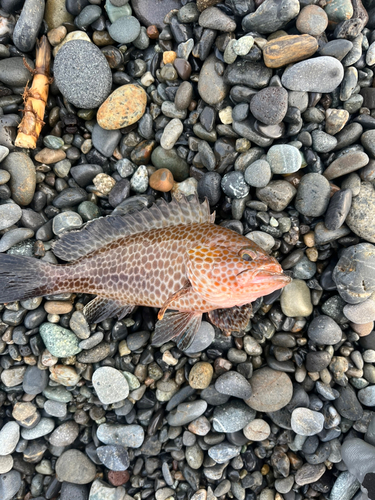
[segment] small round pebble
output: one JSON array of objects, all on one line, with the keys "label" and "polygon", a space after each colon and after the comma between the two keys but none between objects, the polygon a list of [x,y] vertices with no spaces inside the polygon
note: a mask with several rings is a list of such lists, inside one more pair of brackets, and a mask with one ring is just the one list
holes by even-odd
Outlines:
[{"label": "small round pebble", "polygon": [[105,366],[96,369],[92,377],[92,382],[99,399],[104,404],[112,404],[126,399],[129,393],[129,389],[128,384],[124,376],[119,371],[114,368]]},{"label": "small round pebble", "polygon": [[286,144],[272,146],[268,151],[267,156],[267,160],[270,166],[271,170],[274,174],[288,174],[293,173],[297,171],[301,168],[302,161],[301,156],[298,149],[293,146]]},{"label": "small round pebble", "polygon": [[246,169],[244,173],[244,178],[246,182],[250,186],[258,188],[262,188],[267,186],[271,179],[272,175],[270,164],[265,160],[259,159],[249,165]]},{"label": "small round pebble", "polygon": [[326,13],[322,8],[317,5],[306,5],[300,12],[297,18],[296,26],[300,33],[308,34],[314,36],[318,36],[323,33],[326,28],[328,24],[328,17]]},{"label": "small round pebble", "polygon": [[122,16],[109,26],[108,31],[111,37],[117,42],[123,44],[129,43],[134,41],[139,35],[141,30],[141,26],[137,18],[133,16]]},{"label": "small round pebble", "polygon": [[255,419],[244,427],[243,432],[246,438],[252,441],[262,441],[268,438],[271,432],[270,426],[265,420],[261,419]]},{"label": "small round pebble", "polygon": [[255,371],[250,381],[253,394],[246,402],[250,407],[257,411],[273,412],[281,409],[289,403],[292,397],[293,391],[293,386],[289,376],[285,373],[266,367]]},{"label": "small round pebble", "polygon": [[304,436],[312,436],[317,434],[322,431],[324,424],[324,418],[323,414],[306,408],[298,408],[293,410],[291,418],[291,425],[294,432],[299,435]]},{"label": "small round pebble", "polygon": [[194,389],[204,389],[209,386],[213,376],[213,368],[211,364],[206,362],[199,362],[192,366],[189,376],[189,385]]},{"label": "small round pebble", "polygon": [[312,320],[308,328],[308,337],[314,342],[321,345],[334,345],[341,341],[342,333],[341,329],[337,323],[330,317],[326,315],[319,315]]}]

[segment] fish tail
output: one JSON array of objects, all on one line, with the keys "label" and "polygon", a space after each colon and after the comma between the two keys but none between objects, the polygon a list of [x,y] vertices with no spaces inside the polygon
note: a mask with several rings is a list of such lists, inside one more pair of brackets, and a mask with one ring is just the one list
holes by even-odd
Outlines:
[{"label": "fish tail", "polygon": [[56,293],[55,289],[55,273],[51,272],[54,266],[51,264],[34,258],[17,256],[0,253],[0,303],[5,303],[47,295],[50,293]]}]

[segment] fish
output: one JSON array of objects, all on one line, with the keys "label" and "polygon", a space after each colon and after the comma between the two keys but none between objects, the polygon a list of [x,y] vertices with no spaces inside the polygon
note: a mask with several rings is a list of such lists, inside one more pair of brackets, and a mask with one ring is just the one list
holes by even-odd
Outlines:
[{"label": "fish", "polygon": [[210,321],[226,333],[243,330],[248,324],[252,311],[251,302],[290,283],[290,277],[285,275],[278,261],[249,239],[228,228],[215,224],[215,213],[211,214],[208,200],[202,202],[195,196],[190,199],[173,200],[169,203],[161,199],[148,208],[125,215],[109,215],[87,223],[82,229],[65,233],[53,244],[53,253],[66,264],[54,264],[31,257],[0,254],[0,304],[68,292],[97,295],[84,307],[83,312],[89,324],[96,323],[115,316],[120,320],[131,313],[138,306],[160,308],[152,339],[152,345],[159,346],[172,339],[181,350],[186,350],[192,343],[200,327],[203,313],[207,313]]}]

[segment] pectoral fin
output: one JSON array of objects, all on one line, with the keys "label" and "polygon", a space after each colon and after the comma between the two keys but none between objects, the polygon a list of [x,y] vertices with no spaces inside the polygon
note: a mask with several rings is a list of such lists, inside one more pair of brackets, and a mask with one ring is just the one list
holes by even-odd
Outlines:
[{"label": "pectoral fin", "polygon": [[250,319],[252,311],[252,307],[251,304],[246,304],[242,306],[235,306],[231,308],[221,309],[216,309],[208,313],[209,318],[211,322],[222,330],[226,332],[236,331],[240,331],[244,329],[247,325]]},{"label": "pectoral fin", "polygon": [[98,323],[112,317],[117,316],[119,320],[131,313],[135,306],[131,306],[125,305],[113,300],[102,297],[96,297],[85,306],[83,313],[87,319],[88,323]]},{"label": "pectoral fin", "polygon": [[179,349],[184,350],[190,346],[200,326],[202,318],[202,313],[186,312],[177,312],[173,311],[165,313],[163,319],[156,322],[155,331],[152,340],[152,345],[159,346],[173,339],[176,342]]},{"label": "pectoral fin", "polygon": [[165,312],[168,308],[172,308],[173,310],[173,302],[180,298],[184,295],[192,290],[192,288],[189,282],[188,281],[185,285],[169,298],[168,299],[163,305],[158,314],[158,319],[161,320],[163,319]]}]

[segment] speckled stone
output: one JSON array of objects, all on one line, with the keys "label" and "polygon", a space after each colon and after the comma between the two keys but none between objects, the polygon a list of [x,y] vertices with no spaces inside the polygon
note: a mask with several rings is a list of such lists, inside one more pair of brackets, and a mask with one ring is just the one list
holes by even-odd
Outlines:
[{"label": "speckled stone", "polygon": [[104,404],[111,404],[126,399],[129,393],[129,387],[127,381],[120,371],[111,367],[103,366],[94,371],[92,382],[99,399]]},{"label": "speckled stone", "polygon": [[[64,44],[58,52],[55,58],[54,65],[54,77],[57,86],[66,99],[74,105],[80,108],[89,109],[99,107],[110,93],[112,82],[112,74],[107,60],[99,48],[92,43],[82,40],[73,40]],[[100,75],[100,78],[93,78],[93,75]]]},{"label": "speckled stone", "polygon": [[322,56],[311,59],[308,59],[295,64],[284,71],[281,79],[282,83],[287,89],[297,91],[303,91],[327,93],[331,92],[339,86],[344,76],[344,70],[342,64],[335,58],[328,56]]},{"label": "speckled stone", "polygon": [[73,356],[82,351],[78,345],[79,340],[73,332],[58,325],[51,323],[44,323],[39,327],[40,334],[46,347],[52,355],[63,358]]},{"label": "speckled stone", "polygon": [[97,114],[97,120],[99,125],[106,130],[116,130],[130,125],[136,122],[144,115],[147,102],[147,94],[141,87],[134,84],[127,84],[116,89],[106,100],[100,107]]},{"label": "speckled stone", "polygon": [[235,399],[219,406],[215,407],[212,421],[213,427],[216,432],[236,432],[243,429],[246,425],[254,419],[256,414],[255,410],[250,407],[241,401]]},{"label": "speckled stone", "polygon": [[293,393],[293,386],[289,377],[286,373],[266,367],[255,371],[250,381],[253,393],[252,396],[245,401],[250,407],[257,411],[268,412],[272,412],[277,411],[286,406],[291,400]]},{"label": "speckled stone", "polygon": [[272,146],[267,153],[267,160],[271,168],[271,171],[275,174],[286,174],[293,173],[297,171],[301,168],[302,160],[301,155],[298,149],[292,145],[284,144]]},{"label": "speckled stone", "polygon": [[64,451],[58,459],[56,463],[56,474],[60,481],[66,481],[75,484],[88,484],[94,480],[96,473],[96,467],[85,454],[78,450],[70,449],[71,450]]},{"label": "speckled stone", "polygon": [[133,448],[139,448],[142,444],[144,440],[144,431],[141,425],[132,424],[134,425],[111,424],[100,424],[97,430],[97,436],[100,441],[107,445],[120,445],[126,448],[128,447]]},{"label": "speckled stone", "polygon": [[269,87],[260,90],[250,101],[250,108],[251,112],[255,118],[263,123],[270,125],[274,125],[280,123],[283,119],[287,111],[288,105],[288,93],[283,87]]},{"label": "speckled stone", "polygon": [[371,182],[362,182],[359,195],[353,198],[352,201],[350,210],[346,219],[346,223],[353,232],[362,238],[372,243],[375,243],[375,189]]}]

